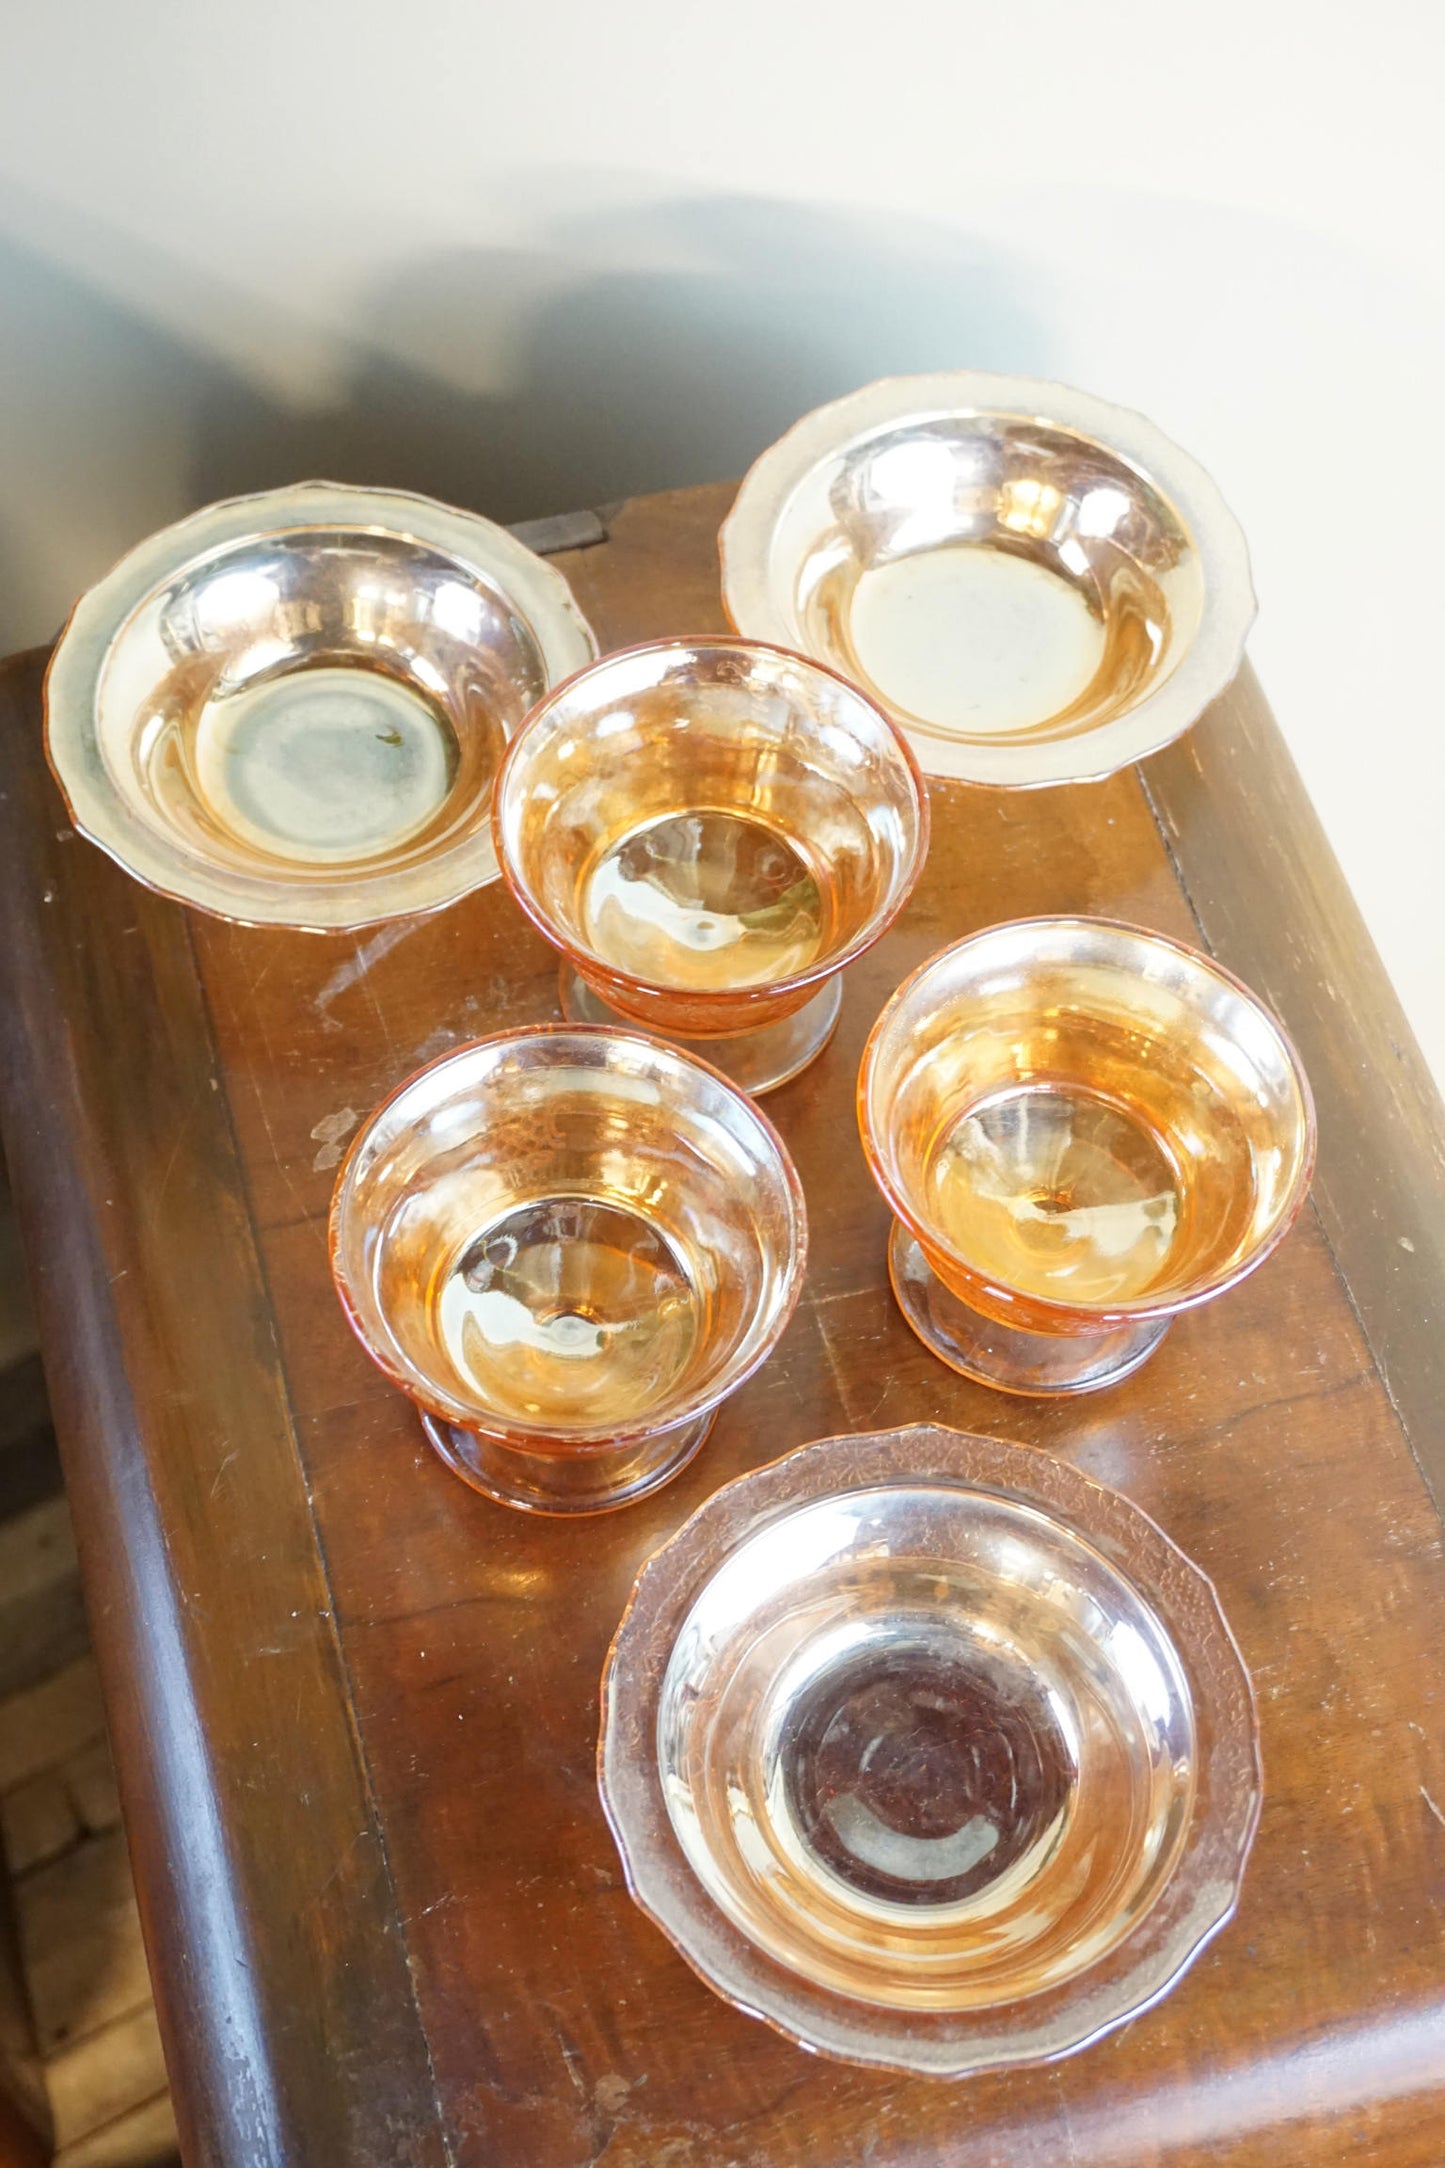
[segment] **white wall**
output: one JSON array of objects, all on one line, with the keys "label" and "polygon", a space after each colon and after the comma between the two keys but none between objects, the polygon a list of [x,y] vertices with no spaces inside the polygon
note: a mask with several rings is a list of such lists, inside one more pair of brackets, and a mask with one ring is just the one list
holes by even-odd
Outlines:
[{"label": "white wall", "polygon": [[1273,703],[1437,1074],[1445,1078],[1445,973],[1426,885],[1445,811],[1437,529],[1445,494],[1438,92],[1445,64],[1445,15],[1427,0],[1209,0],[994,0],[739,0],[705,9],[680,0],[441,0],[406,10],[379,0],[9,1],[0,84],[0,648],[48,636],[72,595],[135,537],[207,497],[316,472],[425,488],[507,519],[733,471],[817,400],[892,370],[969,364],[1057,375],[1145,410],[1210,465],[1250,533],[1263,612],[1252,649]]}]

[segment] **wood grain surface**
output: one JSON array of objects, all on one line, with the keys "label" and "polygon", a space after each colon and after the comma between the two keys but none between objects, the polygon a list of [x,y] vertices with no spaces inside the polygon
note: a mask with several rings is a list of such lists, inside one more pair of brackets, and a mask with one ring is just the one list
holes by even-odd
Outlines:
[{"label": "wood grain surface", "polygon": [[[1176,751],[1097,786],[1008,794],[935,784],[933,857],[909,912],[847,979],[840,1032],[821,1062],[767,1102],[801,1167],[814,1243],[806,1298],[775,1357],[724,1411],[700,1459],[656,1498],[596,1522],[542,1523],[496,1508],[448,1475],[344,1325],[325,1269],[324,1216],[344,1139],[378,1097],[423,1060],[494,1027],[556,1016],[555,961],[496,886],[435,917],[333,939],[225,926],[151,898],[69,831],[38,755],[37,662],[5,678],[0,863],[5,921],[4,1137],[39,1288],[41,1317],[187,2161],[530,2168],[755,2168],[1336,2163],[1435,2168],[1445,2152],[1445,1794],[1442,1530],[1421,1470],[1439,1451],[1429,1319],[1440,1302],[1438,1120],[1405,1036],[1392,1068],[1374,1041],[1391,999],[1257,694],[1245,679]],[[1059,2066],[951,2084],[868,2072],[809,2056],[713,1997],[628,1900],[594,1790],[597,1680],[638,1564],[715,1485],[812,1437],[936,1421],[1055,1452],[1138,1501],[1212,1575],[1256,1683],[1267,1801],[1238,1916],[1158,2009]],[[862,1038],[888,991],[929,951],[994,919],[1051,910],[1109,913],[1212,944],[1275,1001],[1302,1044],[1322,1102],[1319,1203],[1253,1280],[1175,1326],[1156,1358],[1119,1389],[1078,1403],[1014,1402],[948,1373],[908,1333],[886,1289],[886,1211],[865,1175],[851,1104]],[[636,500],[611,519],[609,540],[559,560],[605,644],[719,626],[714,535],[727,490]]]}]

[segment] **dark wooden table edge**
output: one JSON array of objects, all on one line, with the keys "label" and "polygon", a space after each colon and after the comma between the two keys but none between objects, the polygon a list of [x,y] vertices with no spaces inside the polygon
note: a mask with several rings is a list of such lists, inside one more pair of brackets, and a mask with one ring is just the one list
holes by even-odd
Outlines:
[{"label": "dark wooden table edge", "polygon": [[[40,1311],[50,1381],[91,1604],[110,1630],[98,1634],[143,1907],[167,1926],[149,1938],[187,2160],[253,2164],[326,2158],[309,2135],[346,2119],[346,2102],[318,2108],[290,2071],[316,2067],[288,2045],[287,2010],[266,2007],[271,1983],[249,1972],[243,1936],[218,1900],[232,1868],[207,1803],[213,1777],[206,1741],[206,1694],[216,1690],[171,1590],[164,1512],[141,1441],[153,1411],[128,1371],[105,1212],[109,1176],[86,1082],[104,1049],[76,1042],[64,1017],[42,999],[59,924],[41,905],[54,846],[26,829],[7,777],[0,791],[0,897],[7,908],[0,983],[11,1006],[0,1062],[0,1110]],[[1426,1481],[1445,1496],[1442,1360],[1420,1322],[1445,1285],[1445,1127],[1439,1098],[1286,750],[1248,672],[1191,734],[1139,770],[1205,945],[1270,999],[1301,1047],[1320,1105],[1321,1151],[1314,1206]],[[449,2157],[404,1954],[404,1939],[331,1627],[307,1656],[331,1696],[332,1724],[316,1745],[350,1793],[382,1867],[364,1961],[375,1965],[374,1994],[355,2010],[352,2037],[331,2043],[338,2087],[383,2048],[367,2038],[366,2010],[405,2010],[405,2044],[388,2028],[384,2049],[393,2085],[433,2122],[398,2159],[419,2164]],[[183,916],[136,891],[137,906],[192,986],[204,1028],[194,1038],[197,1065],[216,1069],[205,1000]],[[43,652],[0,665],[0,747],[35,722]],[[123,1655],[161,1616],[170,1616],[173,1645],[138,1689]],[[253,1239],[226,1261],[237,1306],[253,1305],[264,1282]],[[304,1504],[320,1580],[326,1573],[288,1415],[279,1461]],[[1378,1177],[1368,1198],[1352,1144],[1363,1120],[1370,1132]],[[227,1121],[217,1149],[241,1194],[245,1183]],[[254,2021],[238,2048],[231,2008],[250,2004]],[[78,1165],[57,1147],[61,1134],[86,1140]],[[1269,849],[1271,834],[1303,838],[1291,855]],[[119,1518],[137,1533],[124,1553],[112,1538]],[[278,1885],[267,1901],[278,1912],[295,1894]]]},{"label": "dark wooden table edge", "polygon": [[1290,1031],[1311,1082],[1319,1121],[1319,1150],[1311,1204],[1437,1514],[1445,1513],[1445,1105],[1284,741],[1247,662],[1235,683],[1187,735],[1141,766],[1139,775],[1205,947],[1270,1003]]},{"label": "dark wooden table edge", "polygon": [[[177,1583],[174,1527],[188,1512],[184,1473],[142,1443],[167,1420],[147,1370],[127,1359],[127,1338],[145,1330],[112,1241],[111,1193],[118,1188],[96,1121],[110,1049],[72,1025],[45,990],[63,973],[56,821],[16,781],[10,747],[37,723],[44,650],[0,665],[0,900],[6,937],[0,948],[0,1125],[35,1294],[46,1370],[93,1626],[166,2056],[186,2162],[239,2168],[379,2157],[358,2102],[367,2075],[385,2074],[397,2168],[427,2168],[450,2159],[386,1856],[329,1602],[318,1603],[303,1632],[277,1611],[269,1635],[286,1668],[257,1666],[245,1648],[203,1649],[201,1629]],[[254,1730],[260,1766],[273,1713],[293,1684],[312,1712],[306,1780],[350,1826],[355,1853],[332,1887],[295,1887],[285,1851],[270,1860],[272,1886],[262,1892],[237,1858],[215,1807],[214,1736]],[[146,946],[159,951],[171,992],[183,988],[189,1013],[164,1018],[173,1038],[181,1031],[194,1069],[187,1088],[204,1124],[207,1177],[244,1199],[245,1187],[186,914],[126,881]],[[215,1570],[233,1563],[239,1524],[272,1525],[287,1510],[308,1529],[316,1579],[326,1588],[324,1561],[273,1341],[268,1435],[211,1523]],[[355,1977],[343,2008],[348,2037],[317,2040],[339,2013],[297,2010],[294,1974],[259,1959],[236,1888]],[[239,1318],[266,1317],[263,1273],[249,1218],[234,1212],[216,1254],[217,1298]],[[196,1584],[204,1587],[205,1557],[188,1561]],[[39,789],[61,814],[47,777]]]}]

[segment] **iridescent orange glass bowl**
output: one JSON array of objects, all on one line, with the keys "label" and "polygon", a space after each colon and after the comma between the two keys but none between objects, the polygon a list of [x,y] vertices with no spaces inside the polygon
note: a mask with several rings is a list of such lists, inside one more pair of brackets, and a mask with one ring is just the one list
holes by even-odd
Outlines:
[{"label": "iridescent orange glass bowl", "polygon": [[497,876],[489,819],[492,786],[505,741],[540,695],[596,653],[597,644],[558,570],[490,521],[419,496],[314,481],[214,504],[144,540],[78,602],[46,672],[46,750],[75,825],[142,882],[185,903],[234,921],[332,932],[435,910]]},{"label": "iridescent orange glass bowl", "polygon": [[636,1025],[698,1049],[742,1087],[756,1093],[779,1085],[817,1056],[837,1022],[842,968],[873,944],[903,906],[923,866],[928,837],[928,798],[911,751],[883,711],[839,675],[790,652],[721,636],[661,642],[614,654],[579,672],[536,705],[511,743],[499,774],[493,810],[498,861],[520,907],[562,955],[562,1000],[570,1018]]},{"label": "iridescent orange glass bowl", "polygon": [[446,1463],[475,1488],[522,1510],[575,1515],[625,1504],[665,1483],[700,1449],[720,1404],[768,1357],[795,1307],[806,1261],[806,1221],[800,1182],[779,1136],[754,1104],[714,1071],[661,1042],[619,1031],[543,1026],[500,1035],[456,1051],[411,1077],[366,1123],[341,1170],[331,1212],[331,1264],[342,1305],[363,1346],[387,1376],[420,1405],[427,1437]]},{"label": "iridescent orange glass bowl", "polygon": [[1261,1781],[1250,1681],[1208,1580],[1136,1507],[1045,1452],[923,1427],[810,1445],[715,1492],[641,1572],[604,1673],[599,1783],[633,1896],[717,1992],[812,2048],[857,2061],[948,2077],[1068,2054],[1148,2008],[1232,1913],[1258,1816]]},{"label": "iridescent orange glass bowl", "polygon": [[1316,1139],[1307,1079],[1283,1029],[1247,988],[1199,951],[1140,928],[1087,918],[1042,918],[997,925],[938,954],[907,979],[878,1018],[860,1066],[859,1121],[871,1171],[896,1215],[889,1253],[894,1292],[914,1331],[949,1365],[984,1382],[1027,1394],[1080,1391],[1117,1382],[1147,1357],[1179,1312],[1214,1299],[1258,1266],[1287,1232],[1307,1193]]}]

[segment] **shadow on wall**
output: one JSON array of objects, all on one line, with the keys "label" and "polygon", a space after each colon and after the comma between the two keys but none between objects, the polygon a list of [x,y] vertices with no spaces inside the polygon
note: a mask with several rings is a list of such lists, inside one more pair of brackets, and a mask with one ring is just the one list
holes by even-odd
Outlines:
[{"label": "shadow on wall", "polygon": [[[546,251],[461,253],[414,265],[370,296],[354,327],[359,356],[341,403],[303,415],[230,399],[207,413],[198,440],[197,499],[270,485],[310,472],[425,490],[509,521],[739,473],[763,447],[808,408],[878,375],[952,365],[1047,371],[1047,341],[1014,294],[1014,274],[949,236],[770,201],[704,199],[562,223]],[[501,382],[469,387],[478,356],[499,356]],[[387,351],[401,325],[411,352]]]},{"label": "shadow on wall", "polygon": [[0,648],[0,653],[53,637],[76,594],[138,538],[186,510],[193,500],[196,430],[204,413],[245,398],[248,386],[225,363],[176,339],[172,333],[33,251],[0,237]]},{"label": "shadow on wall", "polygon": [[1048,373],[1049,341],[1018,292],[1017,270],[940,228],[752,199],[711,198],[558,218],[530,250],[480,250],[419,261],[364,296],[312,394],[287,401],[225,355],[238,297],[194,279],[184,314],[198,335],[184,338],[147,315],[146,297],[163,276],[172,294],[191,274],[145,257],[138,245],[105,235],[109,292],[102,293],[44,256],[0,242],[0,375],[14,391],[0,417],[0,649],[48,636],[73,597],[135,539],[206,500],[313,476],[422,490],[510,521],[740,472],[766,443],[809,407],[882,373],[967,364]]}]

